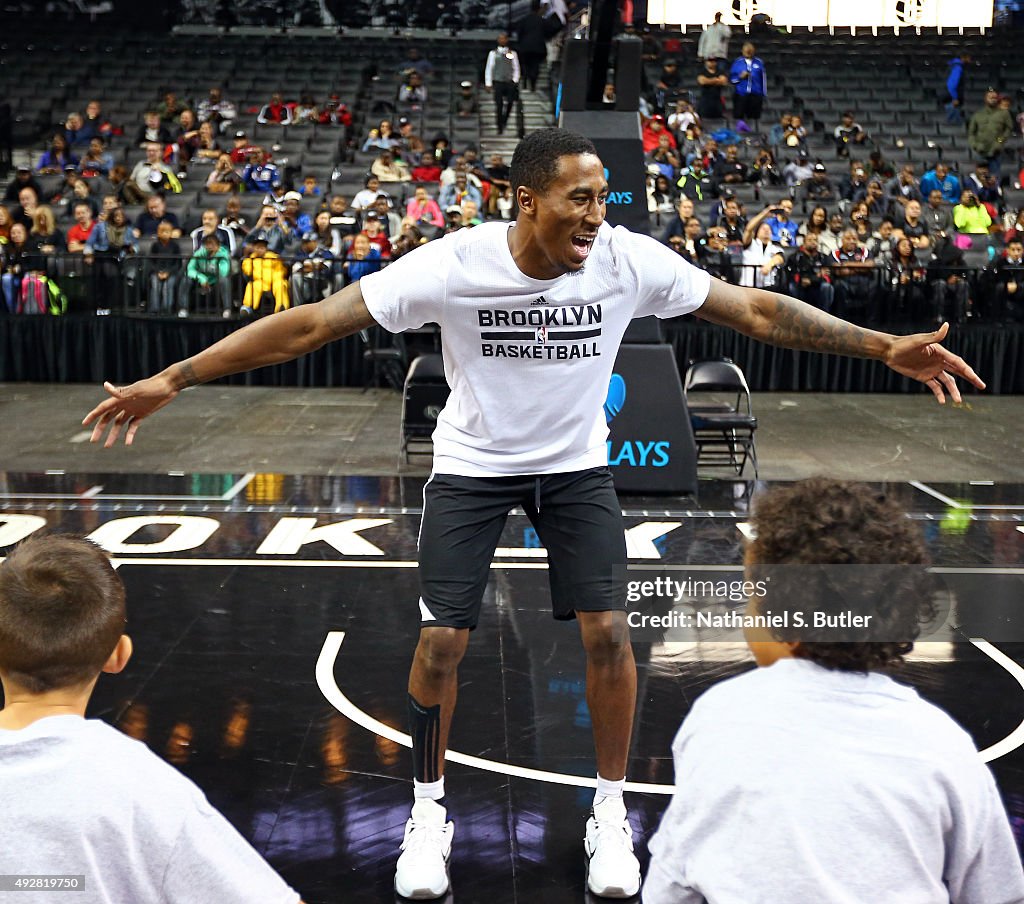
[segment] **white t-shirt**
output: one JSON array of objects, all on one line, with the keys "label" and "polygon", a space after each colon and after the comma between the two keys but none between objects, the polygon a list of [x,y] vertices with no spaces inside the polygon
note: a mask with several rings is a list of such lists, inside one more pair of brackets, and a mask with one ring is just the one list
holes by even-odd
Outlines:
[{"label": "white t-shirt", "polygon": [[[46,717],[18,731],[0,730],[0,875],[84,875],[84,890],[67,895],[77,904],[194,904],[200,900],[228,904],[294,904],[300,899],[191,782],[141,744],[101,721],[65,715]],[[25,900],[63,900],[64,894],[39,892]]]},{"label": "white t-shirt", "polygon": [[652,858],[643,896],[644,904],[779,904],[897,904],[1018,904],[1024,900],[1024,873],[995,783],[969,736],[945,712],[921,699],[917,692],[883,675],[830,671],[805,660],[786,659],[715,685],[698,699],[673,742],[676,792],[650,845]]},{"label": "white t-shirt", "polygon": [[739,282],[741,286],[761,288],[775,284],[776,274],[774,269],[767,276],[761,272],[761,267],[765,264],[769,264],[774,256],[783,254],[783,249],[772,242],[763,243],[755,237],[748,246],[744,249],[742,255],[742,267]]},{"label": "white t-shirt", "polygon": [[435,321],[441,328],[445,373],[451,392],[433,435],[435,472],[475,477],[540,474],[578,471],[607,464],[607,426],[602,408],[620,341],[631,318],[649,315],[668,317],[693,312],[707,299],[711,278],[654,239],[603,223],[582,271],[547,280],[534,279],[519,271],[508,245],[509,223],[488,223],[427,243],[378,273],[367,275],[359,283],[370,314],[384,327],[394,333]]}]

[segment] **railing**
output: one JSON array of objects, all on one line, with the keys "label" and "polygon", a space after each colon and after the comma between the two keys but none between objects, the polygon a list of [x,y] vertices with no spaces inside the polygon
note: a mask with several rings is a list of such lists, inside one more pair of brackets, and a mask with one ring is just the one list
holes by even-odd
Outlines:
[{"label": "railing", "polygon": [[[226,318],[261,316],[290,306],[318,301],[370,270],[386,266],[387,261],[351,262],[341,258],[315,265],[300,258],[283,257],[254,264],[251,277],[244,272],[250,259],[231,260],[227,276],[208,279],[189,275],[189,257],[96,254],[90,258],[70,252],[33,260],[45,268],[25,272],[7,267],[0,280],[5,308],[9,314],[67,313],[161,317]],[[1016,292],[1009,293],[993,269],[917,267],[903,274],[878,266],[842,275],[838,267],[826,267],[810,278],[798,278],[783,265],[764,275],[758,266],[737,264],[731,261],[726,271],[729,281],[785,293],[834,314],[861,323],[930,326],[943,319],[959,322],[973,320],[989,322],[1024,318],[1024,279]],[[709,267],[714,276],[721,279],[719,268]]]}]

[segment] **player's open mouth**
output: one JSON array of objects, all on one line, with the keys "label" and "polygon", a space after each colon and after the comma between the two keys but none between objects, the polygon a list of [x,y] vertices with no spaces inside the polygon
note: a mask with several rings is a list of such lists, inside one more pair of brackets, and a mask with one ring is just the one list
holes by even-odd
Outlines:
[{"label": "player's open mouth", "polygon": [[582,259],[586,259],[590,252],[597,235],[589,234],[579,234],[572,237],[572,244],[576,252]]}]

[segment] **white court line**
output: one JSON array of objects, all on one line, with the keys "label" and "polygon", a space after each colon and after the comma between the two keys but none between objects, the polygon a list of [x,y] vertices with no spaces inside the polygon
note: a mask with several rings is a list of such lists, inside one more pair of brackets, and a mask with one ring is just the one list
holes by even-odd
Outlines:
[{"label": "white court line", "polygon": [[[908,481],[910,485],[951,507],[958,509],[966,509],[973,512],[982,511],[1019,511],[1024,510],[1024,505],[999,504],[991,505],[984,505],[960,502],[945,495],[926,484],[916,481]],[[981,482],[971,482],[983,485],[988,485]]]},{"label": "white court line", "polygon": [[93,498],[101,494],[103,489],[103,485],[95,485],[81,494],[81,498]]},{"label": "white court line", "polygon": [[223,501],[228,501],[234,499],[256,476],[256,472],[247,473],[228,489],[220,498]]},{"label": "white court line", "polygon": [[[338,686],[334,673],[334,665],[346,635],[346,631],[332,631],[327,634],[315,667],[316,681],[325,699],[343,715],[356,724],[371,732],[408,748],[412,747],[410,736],[379,721],[355,705]],[[445,753],[445,760],[493,773],[563,785],[591,788],[596,788],[596,779],[565,773],[559,773],[519,766],[470,755],[448,749]],[[1014,751],[1024,743],[1024,720],[1010,735],[979,753],[985,762],[991,762]],[[971,639],[973,644],[1006,670],[1024,687],[1024,669],[983,639]],[[626,781],[625,789],[634,792],[669,795],[675,792],[675,785],[633,782]]]},{"label": "white court line", "polygon": [[[391,727],[367,714],[352,703],[339,688],[334,676],[334,665],[346,633],[342,631],[328,632],[316,665],[316,680],[325,698],[340,712],[352,721],[371,732],[408,748],[412,746],[410,736]],[[592,778],[523,767],[461,753],[448,749],[444,755],[447,761],[509,776],[536,780],[551,783],[597,789],[596,778]],[[670,795],[676,790],[673,785],[627,782],[625,788],[630,791]]]}]

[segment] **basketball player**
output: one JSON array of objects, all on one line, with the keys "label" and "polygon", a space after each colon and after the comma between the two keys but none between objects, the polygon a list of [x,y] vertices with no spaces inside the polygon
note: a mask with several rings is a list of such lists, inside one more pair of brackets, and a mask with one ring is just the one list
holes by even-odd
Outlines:
[{"label": "basketball player", "polygon": [[510,175],[520,213],[515,223],[492,222],[433,241],[317,304],[300,306],[249,325],[193,357],[129,387],[104,386],[109,396],[83,420],[109,448],[123,434],[130,445],[142,420],[171,402],[182,389],[242,371],[287,361],[375,323],[396,332],[434,321],[441,325],[446,376],[452,392],[434,433],[433,475],[426,487],[420,539],[420,635],[409,679],[409,714],[414,756],[414,797],[394,886],[405,897],[429,899],[446,894],[453,829],[444,806],[444,755],[456,700],[457,670],[477,619],[489,566],[507,514],[516,505],[523,506],[548,550],[554,618],[577,620],[587,659],[587,700],[592,718],[597,770],[597,792],[585,834],[589,890],[606,897],[630,897],[639,890],[640,874],[622,796],[635,701],[636,673],[626,620],[622,567],[627,560],[621,514],[606,460],[606,426],[602,408],[620,340],[631,318],[652,314],[665,318],[690,313],[779,346],[879,359],[898,372],[926,383],[939,400],[961,401],[954,374],[985,388],[968,364],[938,345],[948,329],[903,338],[859,328],[785,296],[727,285],[696,268],[656,241],[604,223],[607,188],[602,163],[589,139],[564,130],[543,129],[519,142]]}]

